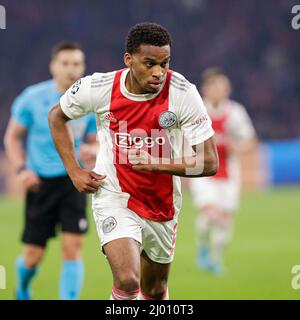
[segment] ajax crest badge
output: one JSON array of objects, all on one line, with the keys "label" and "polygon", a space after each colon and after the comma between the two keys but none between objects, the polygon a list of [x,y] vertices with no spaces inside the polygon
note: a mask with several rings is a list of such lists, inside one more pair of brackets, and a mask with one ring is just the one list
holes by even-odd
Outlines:
[{"label": "ajax crest badge", "polygon": [[164,111],[164,112],[160,114],[159,119],[159,125],[163,128],[165,129],[170,128],[176,124],[177,122],[177,118],[176,114],[170,111]]},{"label": "ajax crest badge", "polygon": [[111,216],[107,218],[103,221],[102,227],[103,233],[108,234],[106,233],[110,233],[117,225],[117,222],[114,217]]}]

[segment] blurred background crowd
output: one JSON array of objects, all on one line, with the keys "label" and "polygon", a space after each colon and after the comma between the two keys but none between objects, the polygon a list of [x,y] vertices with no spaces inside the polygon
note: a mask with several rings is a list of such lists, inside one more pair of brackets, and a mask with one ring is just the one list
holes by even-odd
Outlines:
[{"label": "blurred background crowd", "polygon": [[[300,31],[293,30],[291,26],[291,8],[296,2],[291,0],[263,1],[256,0],[246,1],[171,0],[167,1],[156,0],[146,1],[135,0],[121,1],[116,0],[104,1],[44,1],[26,0],[28,1],[7,0],[0,3],[7,6],[7,30],[1,30],[0,69],[0,95],[1,99],[0,118],[0,136],[3,137],[9,116],[12,101],[26,86],[49,78],[48,64],[51,47],[57,42],[66,39],[76,40],[82,43],[87,52],[88,73],[97,71],[103,72],[123,67],[122,55],[124,51],[124,41],[128,28],[137,22],[144,21],[154,21],[162,24],[168,28],[172,34],[174,42],[171,67],[185,75],[191,82],[198,83],[201,71],[208,66],[217,65],[223,67],[231,79],[234,87],[233,97],[245,105],[252,118],[260,139],[291,139],[300,137],[300,110],[299,106],[300,96],[299,84],[300,80],[300,48],[299,41]],[[3,139],[0,139],[0,149],[3,149]]]}]

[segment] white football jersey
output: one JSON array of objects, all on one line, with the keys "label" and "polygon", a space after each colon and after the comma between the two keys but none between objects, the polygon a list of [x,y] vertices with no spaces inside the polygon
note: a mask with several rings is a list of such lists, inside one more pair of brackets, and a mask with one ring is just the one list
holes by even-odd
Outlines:
[{"label": "white football jersey", "polygon": [[188,180],[192,197],[194,203],[197,207],[201,208],[212,205],[219,209],[228,213],[233,213],[237,211],[239,205],[240,189],[240,171],[239,162],[236,156],[230,149],[227,144],[229,139],[232,143],[237,142],[241,142],[255,137],[255,131],[245,108],[240,104],[231,100],[225,100],[215,109],[210,102],[204,99],[205,104],[212,121],[219,158],[219,168],[217,174],[211,177],[196,178]]},{"label": "white football jersey", "polygon": [[211,121],[201,98],[195,86],[190,83],[179,73],[169,71],[159,93],[138,95],[128,92],[125,86],[125,82],[129,69],[124,69],[108,73],[96,73],[78,81],[61,97],[60,104],[63,111],[70,119],[75,119],[93,111],[96,115],[98,135],[100,146],[94,171],[107,176],[102,182],[102,186],[93,196],[93,205],[94,209],[106,207],[127,207],[144,218],[155,221],[167,221],[176,218],[181,206],[180,177],[156,172],[146,172],[133,170],[127,158],[127,153],[130,148],[142,148],[155,157],[172,158],[181,158],[182,152],[183,136],[190,146],[200,144],[211,137],[214,133]]},{"label": "white football jersey", "polygon": [[214,176],[208,178],[225,180],[228,179],[235,180],[239,183],[240,173],[239,163],[235,154],[231,152],[231,151],[227,144],[228,141],[240,143],[251,139],[255,137],[255,130],[244,106],[232,100],[227,99],[220,103],[220,105],[216,108],[213,107],[210,102],[205,99],[203,99],[209,115],[212,120],[212,125],[215,132],[215,136],[219,157],[219,168],[218,173]]}]

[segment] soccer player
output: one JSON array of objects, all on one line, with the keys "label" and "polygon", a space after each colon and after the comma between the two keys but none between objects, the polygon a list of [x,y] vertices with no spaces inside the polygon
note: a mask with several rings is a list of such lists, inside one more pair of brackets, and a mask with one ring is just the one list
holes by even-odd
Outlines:
[{"label": "soccer player", "polygon": [[[77,299],[83,282],[84,270],[81,258],[82,234],[87,231],[87,223],[85,210],[86,204],[85,195],[79,194],[69,178],[53,142],[48,124],[48,111],[55,104],[74,81],[83,76],[85,69],[85,55],[80,45],[72,42],[63,42],[54,47],[50,65],[50,69],[53,79],[33,85],[24,90],[15,100],[12,107],[12,113],[5,137],[5,144],[7,155],[16,172],[18,180],[26,192],[25,223],[22,240],[24,244],[23,254],[17,259],[17,277],[18,283],[15,297],[20,300],[26,300],[31,298],[30,284],[38,269],[39,264],[44,254],[48,239],[55,236],[56,226],[60,225],[62,232],[62,254],[64,259],[60,282],[60,299]],[[90,162],[93,156],[96,140],[96,123],[95,118],[92,114],[79,120],[69,122],[74,133],[76,154],[79,155],[79,143],[83,146],[81,156],[86,162]],[[77,83],[71,90],[75,92],[78,88]],[[26,147],[23,149],[23,141],[26,137]],[[84,138],[87,143],[83,144]]]},{"label": "soccer player", "polygon": [[197,258],[197,263],[200,269],[217,274],[222,274],[224,270],[223,261],[224,250],[232,238],[233,214],[238,210],[240,187],[240,176],[238,158],[239,153],[252,151],[256,144],[255,132],[250,119],[244,107],[240,104],[230,99],[231,89],[231,82],[221,69],[217,68],[209,68],[203,72],[202,78],[201,91],[205,105],[212,120],[212,123],[215,134],[219,159],[219,169],[217,174],[212,177],[206,177],[202,179],[190,179],[190,186],[193,199],[196,206],[201,213],[197,219],[197,229],[199,244]]},{"label": "soccer player", "polygon": [[[71,179],[80,192],[93,193],[93,211],[98,233],[113,274],[113,284],[111,299],[121,300],[148,299],[168,299],[168,289],[167,284],[170,267],[174,254],[178,215],[181,205],[180,176],[204,176],[216,174],[218,164],[217,154],[210,120],[197,89],[180,74],[169,70],[171,37],[166,29],[156,23],[139,23],[129,30],[124,57],[126,69],[105,73],[96,73],[81,79],[80,86],[76,93],[71,87],[49,113],[49,122],[53,138]],[[75,159],[71,136],[68,132],[66,123],[71,119],[75,119],[89,113],[96,113],[100,147],[94,171],[83,170]],[[193,149],[195,154],[180,156],[183,136]]]}]

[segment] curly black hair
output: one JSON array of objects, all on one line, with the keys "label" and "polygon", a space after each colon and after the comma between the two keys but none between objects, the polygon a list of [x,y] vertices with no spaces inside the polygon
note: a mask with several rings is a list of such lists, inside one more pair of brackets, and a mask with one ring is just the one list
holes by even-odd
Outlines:
[{"label": "curly black hair", "polygon": [[172,39],[170,33],[165,28],[158,24],[154,23],[145,22],[137,24],[130,29],[127,36],[126,43],[126,52],[131,54],[137,52],[141,44],[147,44],[161,47],[167,45],[172,45]]}]

